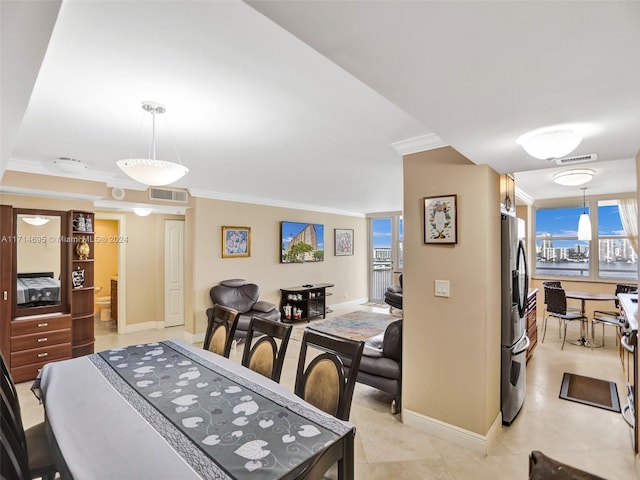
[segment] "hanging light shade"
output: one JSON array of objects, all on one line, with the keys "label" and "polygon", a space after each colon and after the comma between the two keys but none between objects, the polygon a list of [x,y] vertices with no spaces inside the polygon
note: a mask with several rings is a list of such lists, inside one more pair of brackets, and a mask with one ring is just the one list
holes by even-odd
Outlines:
[{"label": "hanging light shade", "polygon": [[50,219],[42,217],[43,216],[35,216],[33,217],[21,217],[21,218],[24,222],[33,226],[40,226],[44,225],[50,221]]},{"label": "hanging light shade", "polygon": [[152,117],[152,134],[149,158],[130,158],[117,161],[118,167],[131,178],[143,184],[150,186],[161,186],[173,183],[181,178],[188,172],[188,168],[182,165],[178,156],[179,163],[156,159],[155,120],[155,115],[167,112],[163,105],[153,102],[143,102],[142,107],[144,111],[151,113]]},{"label": "hanging light shade", "polygon": [[581,135],[574,131],[569,129],[543,129],[532,131],[521,136],[516,140],[530,156],[539,159],[550,160],[563,157],[573,151],[580,143],[582,139]]},{"label": "hanging light shade", "polygon": [[578,226],[578,240],[585,241],[590,241],[592,238],[591,224],[589,215],[586,212],[586,195],[585,197],[586,188],[582,188],[583,192],[583,214],[580,215]]}]

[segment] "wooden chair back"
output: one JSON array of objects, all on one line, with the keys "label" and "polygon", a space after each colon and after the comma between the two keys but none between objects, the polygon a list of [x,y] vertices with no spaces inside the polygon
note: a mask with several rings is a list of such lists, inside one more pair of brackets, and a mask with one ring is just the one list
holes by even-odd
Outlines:
[{"label": "wooden chair back", "polygon": [[[294,393],[318,408],[342,420],[348,420],[350,412],[354,388],[365,342],[351,340],[321,332],[306,329],[303,336],[301,349],[298,363]],[[323,352],[310,361],[308,365],[306,360],[309,347]],[[349,357],[351,365],[347,374],[342,358]]]},{"label": "wooden chair back", "polygon": [[281,381],[280,380],[286,352],[292,329],[292,325],[261,318],[254,315],[251,320],[248,330],[241,364],[277,382]]},{"label": "wooden chair back", "polygon": [[217,304],[209,311],[208,324],[203,345],[204,349],[228,358],[230,353],[239,315],[239,311]]}]

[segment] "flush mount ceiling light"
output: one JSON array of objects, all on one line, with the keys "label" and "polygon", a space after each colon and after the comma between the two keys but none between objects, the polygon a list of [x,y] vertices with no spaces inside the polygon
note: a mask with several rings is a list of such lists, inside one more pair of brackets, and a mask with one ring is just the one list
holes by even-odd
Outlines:
[{"label": "flush mount ceiling light", "polygon": [[150,186],[161,186],[170,184],[180,179],[188,172],[188,168],[181,164],[178,154],[178,163],[156,159],[156,142],[155,125],[156,115],[166,113],[165,106],[155,102],[142,102],[142,109],[146,112],[150,113],[152,117],[152,134],[150,146],[149,158],[130,158],[117,161],[118,167],[131,178],[143,184]]},{"label": "flush mount ceiling light", "polygon": [[587,241],[591,241],[591,224],[590,219],[586,211],[586,187],[580,188],[583,192],[583,214],[580,215],[578,226],[578,240]]},{"label": "flush mount ceiling light", "polygon": [[135,207],[131,210],[137,215],[143,217],[148,216],[152,211],[151,209],[147,208],[137,207]]},{"label": "flush mount ceiling light", "polygon": [[560,129],[547,129],[537,130],[524,134],[515,141],[531,156],[538,159],[552,160],[558,158],[564,157],[575,149],[581,142],[583,136],[572,130],[564,128]]},{"label": "flush mount ceiling light", "polygon": [[30,225],[36,226],[40,226],[44,225],[50,221],[50,219],[42,217],[43,216],[36,216],[32,217],[21,217],[22,220],[26,223]]},{"label": "flush mount ceiling light", "polygon": [[58,169],[65,173],[74,174],[80,173],[88,168],[88,165],[82,161],[74,158],[66,157],[60,157],[53,160],[53,165]]},{"label": "flush mount ceiling light", "polygon": [[572,169],[555,173],[553,176],[554,183],[565,186],[578,186],[586,183],[592,180],[595,175],[595,171],[591,169]]}]

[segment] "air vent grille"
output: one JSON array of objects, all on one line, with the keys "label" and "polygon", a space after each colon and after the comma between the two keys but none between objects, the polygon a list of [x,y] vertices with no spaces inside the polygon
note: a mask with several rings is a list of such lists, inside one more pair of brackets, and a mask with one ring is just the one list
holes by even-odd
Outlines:
[{"label": "air vent grille", "polygon": [[590,154],[586,155],[582,155],[557,159],[556,160],[557,165],[566,165],[578,163],[582,163],[589,162],[597,160],[597,154]]},{"label": "air vent grille", "polygon": [[149,188],[149,198],[152,200],[159,200],[176,202],[183,203],[187,203],[187,193],[185,190],[169,189],[153,188]]}]

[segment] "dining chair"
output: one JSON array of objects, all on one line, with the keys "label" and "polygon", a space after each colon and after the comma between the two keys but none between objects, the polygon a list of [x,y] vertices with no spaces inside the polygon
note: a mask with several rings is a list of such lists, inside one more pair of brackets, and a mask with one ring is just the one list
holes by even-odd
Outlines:
[{"label": "dining chair", "polygon": [[569,322],[578,320],[581,322],[587,322],[587,317],[580,312],[575,313],[567,310],[566,297],[565,291],[563,288],[553,287],[545,287],[545,292],[547,299],[547,316],[551,316],[557,318],[564,325],[563,332],[561,349],[563,349],[566,341],[566,336],[567,326]]},{"label": "dining chair", "polygon": [[[546,335],[547,321],[547,306],[548,302],[547,297],[546,287],[562,288],[561,281],[552,281],[542,281],[544,292],[544,308],[543,315],[542,336],[541,343],[543,343]],[[580,308],[576,307],[571,307],[567,306],[567,312],[574,313],[581,312]],[[559,319],[558,326],[559,324],[558,337],[561,338],[561,322]]]},{"label": "dining chair", "polygon": [[21,480],[40,478],[44,480],[53,480],[57,471],[52,450],[49,445],[45,423],[42,422],[25,430],[22,423],[19,400],[16,388],[4,359],[0,353],[1,374],[0,395],[0,441],[1,445],[0,462],[0,474],[3,478]]},{"label": "dining chair", "polygon": [[[277,382],[281,381],[280,380],[286,352],[292,329],[292,325],[261,318],[253,315],[248,328],[241,364],[258,373]],[[276,341],[279,340],[279,347]]]},{"label": "dining chair", "polygon": [[208,324],[203,345],[204,349],[228,358],[234,341],[234,336],[239,316],[239,311],[217,304],[208,312]]},{"label": "dining chair", "polygon": [[[297,369],[294,393],[318,408],[342,420],[348,421],[356,379],[365,342],[352,340],[313,330],[307,328],[304,332],[302,342]],[[306,359],[310,348],[323,352],[311,359],[308,365]],[[350,360],[351,367],[347,374],[342,357]]]},{"label": "dining chair", "polygon": [[[619,302],[616,296],[621,293],[629,293],[638,291],[638,285],[624,284],[618,283],[615,292],[616,298],[614,301],[616,309],[615,311],[598,310],[594,310],[592,319],[591,320],[591,331],[592,343],[595,344],[595,327],[598,323],[602,324],[602,346],[605,346],[605,325],[615,326],[617,331],[621,330],[624,325],[624,321],[619,310]],[[618,336],[616,331],[615,341],[617,345],[617,340]]]}]

